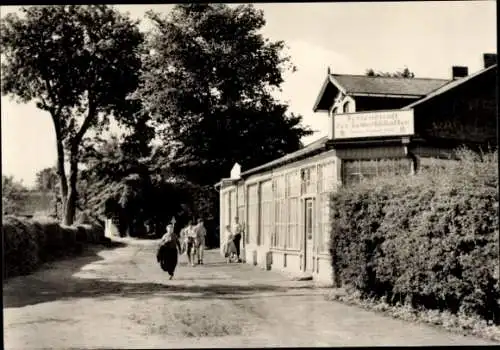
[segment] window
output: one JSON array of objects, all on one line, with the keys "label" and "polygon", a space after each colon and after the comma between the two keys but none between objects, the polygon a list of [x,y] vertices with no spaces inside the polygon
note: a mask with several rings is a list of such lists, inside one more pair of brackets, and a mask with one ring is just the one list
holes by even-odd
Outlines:
[{"label": "window", "polygon": [[307,240],[312,239],[313,231],[313,200],[311,199],[307,199],[306,202],[306,214],[305,212],[306,218],[306,230]]},{"label": "window", "polygon": [[244,235],[246,235],[247,229],[246,220],[247,220],[245,216],[245,189],[242,185],[238,187],[237,191],[237,210],[236,215],[238,216],[240,224],[246,225],[246,227],[244,231]]},{"label": "window", "polygon": [[364,180],[380,176],[388,176],[407,175],[411,174],[413,165],[411,159],[407,158],[401,158],[397,159],[362,160],[347,160],[343,161],[342,172],[343,185],[350,185],[358,183]]},{"label": "window", "polygon": [[256,243],[257,234],[259,227],[259,219],[258,192],[258,188],[257,183],[249,186],[247,190],[248,206],[248,218],[246,238],[246,243]]},{"label": "window", "polygon": [[336,163],[333,161],[318,165],[318,190],[319,194],[317,202],[318,209],[317,214],[318,215],[317,222],[317,233],[315,247],[320,253],[324,253],[328,252],[330,239],[330,195],[336,186]]},{"label": "window", "polygon": [[[230,192],[226,192],[224,196],[225,197],[224,204],[224,220],[223,225],[224,227],[229,224],[230,224],[231,210],[231,199]],[[224,229],[222,232],[223,232],[226,230]]]},{"label": "window", "polygon": [[302,194],[316,193],[316,177],[317,175],[315,166],[311,167],[309,167],[301,170],[301,182]]},{"label": "window", "polygon": [[298,220],[299,214],[298,209],[299,197],[288,198],[288,209],[289,207],[288,216],[288,234],[287,247],[294,249],[299,249],[300,240],[298,236],[299,234],[299,224]]},{"label": "window", "polygon": [[285,219],[287,223],[287,228],[285,238],[285,246],[292,249],[299,249],[301,241],[299,237],[300,234],[299,229],[299,200],[301,189],[300,173],[297,169],[285,175],[286,200],[285,201],[286,208],[285,215]]},{"label": "window", "polygon": [[346,101],[343,106],[343,113],[348,113],[350,110],[350,102],[348,101]]},{"label": "window", "polygon": [[230,202],[229,209],[229,216],[226,221],[227,224],[232,225],[233,222],[237,212],[237,206],[236,208],[237,203],[236,198],[236,190],[232,190],[230,191],[230,195],[229,204]]},{"label": "window", "polygon": [[261,223],[259,235],[257,241],[257,245],[270,245],[272,240],[273,222],[273,210],[272,206],[273,204],[272,181],[261,182],[260,200],[261,202],[260,225]]},{"label": "window", "polygon": [[338,109],[336,106],[334,109],[333,107],[331,114],[332,116],[336,114],[337,114]]},{"label": "window", "polygon": [[285,182],[285,177],[282,175],[275,178],[274,182],[273,191],[275,216],[274,227],[274,235],[272,243],[273,247],[281,248],[285,248],[287,227],[286,222],[286,215]]}]

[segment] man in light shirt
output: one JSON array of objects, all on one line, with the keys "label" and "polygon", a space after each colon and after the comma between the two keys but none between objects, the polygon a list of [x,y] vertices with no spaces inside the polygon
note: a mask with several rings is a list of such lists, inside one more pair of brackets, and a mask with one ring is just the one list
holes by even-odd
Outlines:
[{"label": "man in light shirt", "polygon": [[243,225],[239,223],[239,218],[236,216],[234,219],[234,226],[233,230],[234,236],[234,241],[236,248],[238,262],[241,262],[240,255],[240,245],[241,241],[244,231],[244,227]]},{"label": "man in light shirt", "polygon": [[196,245],[195,243],[198,260],[198,264],[203,264],[204,251],[206,238],[206,230],[204,226],[203,219],[199,218],[197,224],[194,229],[194,230],[196,234]]},{"label": "man in light shirt", "polygon": [[185,243],[185,249],[188,259],[188,264],[192,266],[194,266],[194,260],[196,247],[195,242],[196,236],[195,227],[190,219],[186,227],[182,230],[183,239]]}]

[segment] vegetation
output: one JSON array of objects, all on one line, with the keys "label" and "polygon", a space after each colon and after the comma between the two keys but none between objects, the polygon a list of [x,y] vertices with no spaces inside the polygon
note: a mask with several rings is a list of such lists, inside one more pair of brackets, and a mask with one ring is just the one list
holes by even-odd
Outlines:
[{"label": "vegetation", "polygon": [[[22,17],[10,13],[1,20],[0,30],[2,34],[0,45],[2,52],[2,93],[15,97],[21,102],[35,101],[38,108],[49,113],[52,119],[56,135],[58,159],[57,166],[64,209],[64,223],[70,225],[75,217],[77,194],[78,164],[81,151],[88,141],[88,130],[99,135],[109,124],[111,115],[119,122],[130,123],[138,106],[136,102],[126,99],[127,95],[136,89],[141,66],[140,47],[143,37],[138,29],[137,24],[111,7],[103,5],[58,5],[54,6],[34,6],[21,8]],[[66,177],[65,160],[70,160],[69,178]]]},{"label": "vegetation", "polygon": [[4,262],[4,278],[29,274],[38,268],[42,263],[66,256],[78,254],[82,252],[85,244],[97,244],[106,242],[104,235],[104,227],[94,220],[87,220],[75,226],[65,226],[52,219],[42,217],[31,220],[19,218],[14,216],[3,216],[2,227]]},{"label": "vegetation", "polygon": [[28,189],[21,183],[17,181],[11,176],[6,176],[2,175],[2,209],[3,215],[8,215],[21,212],[26,204],[27,196]]},{"label": "vegetation", "polygon": [[499,258],[498,253],[499,226],[498,209],[498,173],[497,152],[478,155],[472,152],[462,150],[458,153],[459,161],[450,161],[425,170],[416,176],[385,179],[381,178],[368,181],[356,187],[344,188],[332,196],[332,261],[337,285],[345,285],[358,291],[363,298],[385,299],[390,305],[407,304],[415,309],[446,311],[455,314],[476,315],[485,320],[500,324],[500,291],[498,277]]},{"label": "vegetation", "polygon": [[62,216],[62,201],[60,195],[60,185],[56,167],[49,167],[41,170],[36,174],[36,181],[35,188],[42,193],[52,197],[52,201],[51,206],[53,209],[51,211],[56,218],[60,219]]},{"label": "vegetation", "polygon": [[[54,185],[51,169],[39,174],[39,187],[48,192],[59,191],[64,225],[73,223],[77,208],[114,217],[123,232],[142,236],[141,228],[146,222],[152,231],[158,233],[164,229],[165,223],[175,216],[179,224],[193,216],[204,217],[209,232],[208,241],[214,236],[218,214],[218,196],[212,185],[228,174],[236,160],[246,169],[301,148],[300,138],[313,132],[300,125],[301,117],[288,112],[288,106],[274,99],[271,92],[280,88],[285,70],[294,69],[288,56],[283,55],[284,42],[271,42],[259,33],[265,24],[263,13],[250,5],[230,7],[223,4],[179,4],[165,17],[151,12],[146,15],[153,28],[149,33],[140,33],[136,23],[109,6],[99,5],[34,6],[22,8],[22,16],[8,14],[1,22],[1,48],[5,58],[2,63],[2,93],[15,97],[21,102],[35,101],[38,107],[50,114],[56,131],[58,157],[56,170],[60,185]],[[125,134],[106,140],[101,138],[114,118]],[[69,172],[66,176],[65,161],[69,162]]]},{"label": "vegetation", "polygon": [[165,146],[157,155],[157,162],[170,170],[176,176],[196,186],[191,198],[195,201],[195,214],[204,217],[209,222],[218,217],[217,194],[212,186],[223,177],[227,177],[233,164],[237,161],[244,168],[249,168],[296,150],[300,147],[300,138],[312,132],[300,126],[301,117],[287,112],[288,106],[273,99],[271,93],[282,85],[284,71],[292,68],[288,57],[282,54],[284,42],[272,42],[262,36],[259,32],[265,24],[263,13],[250,5],[230,7],[224,4],[189,4],[176,6],[166,17],[150,12],[147,16],[154,26],[148,38],[145,50],[150,53],[145,59],[141,88],[137,91],[136,98],[140,99],[146,113],[151,114],[155,122],[162,126],[159,138]]},{"label": "vegetation", "polygon": [[403,70],[397,71],[393,73],[387,72],[374,71],[372,68],[368,69],[367,69],[365,74],[368,76],[377,77],[387,77],[408,78],[414,78],[415,74],[412,72],[406,67]]}]

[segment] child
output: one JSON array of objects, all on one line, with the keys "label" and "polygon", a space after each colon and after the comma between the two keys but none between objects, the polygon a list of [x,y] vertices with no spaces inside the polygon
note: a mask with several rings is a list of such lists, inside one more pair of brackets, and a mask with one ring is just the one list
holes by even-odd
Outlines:
[{"label": "child", "polygon": [[231,260],[235,258],[237,253],[236,247],[234,241],[234,235],[232,234],[230,225],[226,225],[226,241],[224,245],[224,257],[226,258],[226,262],[230,264]]}]

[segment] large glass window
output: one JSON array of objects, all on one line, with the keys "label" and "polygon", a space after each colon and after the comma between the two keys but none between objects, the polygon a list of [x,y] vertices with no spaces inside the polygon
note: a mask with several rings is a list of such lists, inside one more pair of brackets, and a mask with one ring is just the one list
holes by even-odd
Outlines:
[{"label": "large glass window", "polygon": [[275,212],[274,229],[274,235],[272,243],[274,247],[282,248],[285,246],[286,240],[287,225],[286,208],[285,183],[285,178],[282,174],[274,179],[274,184],[273,188],[274,192],[274,208]]},{"label": "large glass window", "polygon": [[301,170],[301,184],[302,194],[308,194],[315,193],[316,191],[316,186],[317,180],[316,182],[317,175],[316,170],[316,166],[312,166],[312,167],[305,168]]},{"label": "large glass window", "polygon": [[257,243],[256,239],[259,228],[259,213],[258,192],[258,188],[257,184],[253,184],[248,187],[248,220],[246,234],[246,243]]},{"label": "large glass window", "polygon": [[344,185],[350,185],[358,183],[364,180],[380,176],[408,175],[412,173],[412,167],[413,165],[411,159],[407,158],[400,158],[396,159],[361,160],[344,160],[342,167],[342,179]]},{"label": "large glass window", "polygon": [[328,252],[329,247],[330,227],[330,198],[331,192],[336,188],[336,164],[332,160],[331,162],[320,164],[318,168],[318,190],[319,194],[318,201],[318,217],[317,238],[315,244],[315,246],[320,253]]},{"label": "large glass window", "polygon": [[286,242],[285,241],[286,247],[293,249],[299,249],[300,247],[299,217],[299,199],[301,191],[301,184],[300,173],[297,169],[288,173],[285,177],[286,199],[286,212],[285,219],[287,223]]},{"label": "large glass window", "polygon": [[229,216],[226,221],[227,224],[232,225],[235,215],[236,217],[237,211],[236,191],[237,190],[232,190],[230,191],[229,208]]},{"label": "large glass window", "polygon": [[272,238],[273,224],[273,204],[272,181],[267,181],[262,183],[261,184],[261,211],[260,216],[261,220],[261,229],[259,233],[259,237],[256,243],[260,245],[262,244],[267,246],[271,244]]}]

